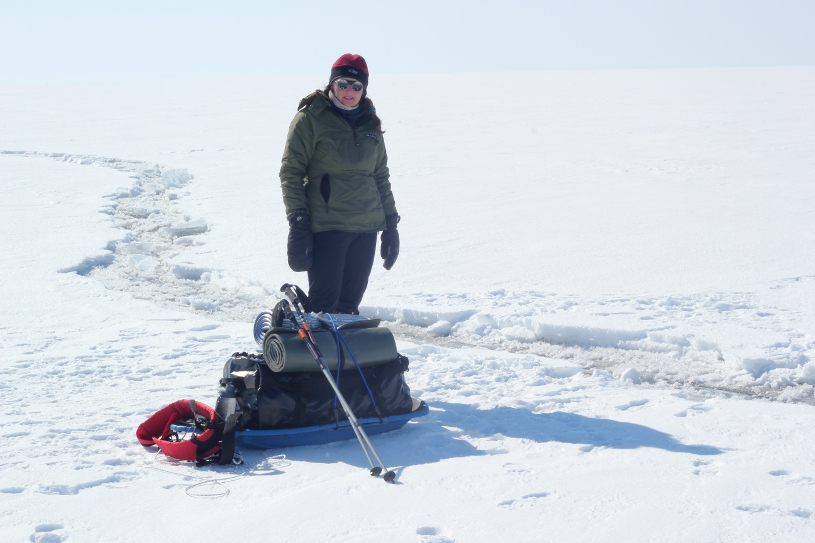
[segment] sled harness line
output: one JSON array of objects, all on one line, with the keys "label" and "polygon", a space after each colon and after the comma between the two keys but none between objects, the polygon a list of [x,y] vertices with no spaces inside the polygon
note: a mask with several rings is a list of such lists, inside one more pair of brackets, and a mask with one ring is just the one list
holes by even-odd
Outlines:
[{"label": "sled harness line", "polygon": [[[237,471],[222,477],[197,475],[167,468],[181,467],[181,465],[165,456],[163,460],[159,458],[160,450],[156,455],[155,465],[145,465],[147,469],[182,477],[186,480],[199,481],[184,487],[185,494],[194,498],[221,498],[230,494],[230,490],[225,483],[235,481],[256,473],[263,474],[272,474],[283,473],[278,468],[287,467],[290,463],[285,454],[276,455],[259,461],[255,461],[254,465],[244,466]],[[216,490],[206,491],[201,489],[212,485]],[[224,473],[217,470],[215,473]]]},{"label": "sled harness line", "polygon": [[[336,395],[365,454],[371,466],[370,474],[377,477],[384,471],[384,480],[391,483],[396,477],[395,472],[388,470],[376,451],[367,435],[348,404],[332,376],[325,359],[321,353],[312,333],[302,308],[302,302],[296,291],[298,288],[286,283],[279,289],[291,300],[291,304],[286,300],[281,301],[283,311],[298,327],[297,334],[304,342],[307,348],[319,366]],[[375,465],[371,455],[375,457],[379,465]]]}]

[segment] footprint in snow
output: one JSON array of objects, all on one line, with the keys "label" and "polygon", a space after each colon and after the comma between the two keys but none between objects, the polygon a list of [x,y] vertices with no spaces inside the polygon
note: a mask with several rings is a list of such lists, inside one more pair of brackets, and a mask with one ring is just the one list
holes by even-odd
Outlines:
[{"label": "footprint in snow", "polygon": [[60,543],[65,539],[59,534],[55,533],[55,532],[64,528],[63,524],[51,523],[44,523],[35,527],[35,531],[28,539],[33,543]]},{"label": "footprint in snow", "polygon": [[511,463],[507,463],[502,466],[510,473],[524,474],[528,473],[532,470],[527,466],[519,464]]},{"label": "footprint in snow", "polygon": [[695,459],[693,463],[694,468],[691,472],[695,475],[715,475],[719,472],[712,466],[713,462],[699,459]]},{"label": "footprint in snow", "polygon": [[686,417],[689,415],[693,415],[702,414],[711,411],[711,408],[701,404],[697,404],[692,406],[685,410],[678,412],[673,416],[680,417]]},{"label": "footprint in snow", "polygon": [[802,518],[812,518],[815,513],[811,510],[800,508],[797,509],[788,511],[790,515]]},{"label": "footprint in snow", "polygon": [[102,461],[102,463],[106,465],[115,466],[122,466],[134,464],[136,460],[130,459],[113,458]]},{"label": "footprint in snow", "polygon": [[216,329],[221,326],[218,324],[210,324],[208,325],[201,326],[190,328],[189,331],[191,332],[210,331]]},{"label": "footprint in snow", "polygon": [[616,406],[617,410],[627,410],[633,407],[641,406],[646,404],[650,401],[646,399],[642,399],[640,400],[634,400],[622,405]]},{"label": "footprint in snow", "polygon": [[801,475],[794,475],[790,472],[786,470],[780,469],[768,472],[769,475],[777,477],[781,477],[789,483],[794,483],[798,484],[811,485],[815,484],[815,478],[810,477]]},{"label": "footprint in snow", "polygon": [[758,513],[770,511],[771,507],[764,505],[759,505],[751,504],[749,505],[745,505],[737,506],[736,509],[742,511],[750,513]]},{"label": "footprint in snow", "polygon": [[17,494],[21,493],[25,491],[25,488],[21,487],[6,487],[1,489],[0,488],[0,493],[9,494]]},{"label": "footprint in snow", "polygon": [[138,472],[119,472],[104,478],[72,485],[59,484],[49,485],[40,485],[38,492],[43,494],[64,495],[75,495],[86,489],[109,484],[124,483],[128,482],[138,477]]},{"label": "footprint in snow", "polygon": [[416,529],[416,533],[420,538],[421,543],[455,543],[455,540],[442,534],[442,530],[437,527],[427,526],[423,526]]},{"label": "footprint in snow", "polygon": [[499,506],[511,509],[516,509],[529,507],[541,504],[544,501],[554,499],[554,495],[548,492],[540,492],[525,495],[518,499],[505,500],[498,503]]},{"label": "footprint in snow", "polygon": [[737,510],[753,514],[756,513],[770,513],[782,516],[793,516],[793,517],[809,519],[815,517],[815,511],[809,509],[799,508],[791,510],[783,510],[764,505],[749,504],[735,507]]}]

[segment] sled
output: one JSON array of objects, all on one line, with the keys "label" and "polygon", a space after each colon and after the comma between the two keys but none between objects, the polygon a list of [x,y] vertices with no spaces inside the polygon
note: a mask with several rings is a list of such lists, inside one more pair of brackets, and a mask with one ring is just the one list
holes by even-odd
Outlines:
[{"label": "sled", "polygon": [[[340,441],[355,439],[355,434],[349,420],[343,420],[338,423],[313,426],[265,430],[255,430],[249,429],[236,432],[236,445],[249,448],[264,449],[317,445]],[[403,427],[409,420],[427,415],[429,411],[428,405],[423,401],[413,398],[414,409],[411,413],[397,415],[385,416],[381,420],[377,417],[363,418],[357,419],[368,435],[375,435],[399,429]]]}]

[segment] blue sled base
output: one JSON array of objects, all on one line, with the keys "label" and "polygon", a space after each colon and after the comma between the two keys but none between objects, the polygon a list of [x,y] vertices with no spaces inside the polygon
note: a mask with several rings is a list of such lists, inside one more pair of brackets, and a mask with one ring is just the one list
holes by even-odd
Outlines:
[{"label": "blue sled base", "polygon": [[[345,440],[355,439],[356,435],[349,421],[341,421],[339,425],[335,424],[295,428],[264,430],[248,430],[236,432],[236,445],[240,447],[268,449],[312,445],[316,445]],[[414,399],[414,404],[419,403],[411,413],[380,418],[375,417],[358,419],[366,434],[370,436],[402,428],[411,419],[424,416],[429,413],[429,407],[425,402]]]}]

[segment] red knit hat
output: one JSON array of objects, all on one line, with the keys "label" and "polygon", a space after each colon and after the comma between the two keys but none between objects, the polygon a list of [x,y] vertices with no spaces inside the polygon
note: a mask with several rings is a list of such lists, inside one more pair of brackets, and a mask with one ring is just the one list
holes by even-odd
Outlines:
[{"label": "red knit hat", "polygon": [[361,82],[367,87],[369,73],[366,61],[362,56],[354,54],[344,54],[332,65],[330,81],[332,83],[336,78],[346,77],[352,78]]}]

